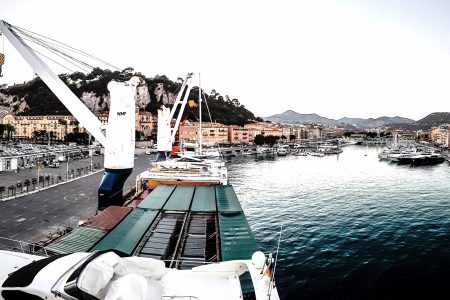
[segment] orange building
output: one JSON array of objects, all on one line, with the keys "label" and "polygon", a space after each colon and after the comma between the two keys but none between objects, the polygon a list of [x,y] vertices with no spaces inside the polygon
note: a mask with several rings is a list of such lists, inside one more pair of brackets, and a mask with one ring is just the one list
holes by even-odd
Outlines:
[{"label": "orange building", "polygon": [[243,127],[232,125],[233,126],[228,126],[228,139],[229,143],[233,144],[242,143],[246,144],[250,142],[250,136],[249,129]]}]

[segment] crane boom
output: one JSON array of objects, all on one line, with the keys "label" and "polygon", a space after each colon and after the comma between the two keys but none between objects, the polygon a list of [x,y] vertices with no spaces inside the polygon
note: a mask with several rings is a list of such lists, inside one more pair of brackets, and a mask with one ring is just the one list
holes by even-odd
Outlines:
[{"label": "crane boom", "polygon": [[80,122],[80,126],[84,127],[88,131],[104,146],[106,145],[106,138],[102,131],[102,125],[98,118],[93,114],[67,86],[40,58],[35,52],[24,43],[22,39],[13,32],[10,28],[11,25],[0,19],[0,30],[13,46],[33,69],[35,73],[39,76],[55,95],[65,106],[76,119]]}]

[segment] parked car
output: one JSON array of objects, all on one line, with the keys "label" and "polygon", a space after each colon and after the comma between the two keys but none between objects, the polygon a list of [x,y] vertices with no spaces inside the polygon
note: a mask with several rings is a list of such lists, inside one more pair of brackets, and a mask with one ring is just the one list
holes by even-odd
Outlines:
[{"label": "parked car", "polygon": [[59,168],[60,165],[59,162],[55,161],[57,162],[51,162],[48,166],[48,167],[53,168]]}]

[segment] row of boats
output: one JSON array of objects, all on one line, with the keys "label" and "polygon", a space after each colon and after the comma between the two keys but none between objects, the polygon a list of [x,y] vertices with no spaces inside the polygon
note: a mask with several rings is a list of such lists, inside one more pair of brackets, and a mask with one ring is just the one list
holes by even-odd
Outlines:
[{"label": "row of boats", "polygon": [[437,152],[431,148],[410,147],[408,148],[387,148],[381,151],[378,155],[379,159],[399,164],[406,165],[420,166],[431,165],[436,165],[445,162],[446,158],[442,154]]},{"label": "row of boats", "polygon": [[342,153],[343,150],[341,148],[334,145],[326,146],[327,147],[313,148],[315,149],[309,148],[300,147],[297,145],[292,146],[290,145],[279,145],[273,148],[265,147],[258,147],[256,150],[256,155],[260,154],[276,154],[279,156],[285,156],[289,154],[292,154],[296,156],[315,156],[322,157],[326,155],[337,154]]}]

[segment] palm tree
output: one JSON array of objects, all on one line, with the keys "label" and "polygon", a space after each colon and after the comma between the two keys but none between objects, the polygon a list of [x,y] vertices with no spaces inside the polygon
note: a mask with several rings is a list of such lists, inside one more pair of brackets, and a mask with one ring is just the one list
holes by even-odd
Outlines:
[{"label": "palm tree", "polygon": [[59,124],[64,125],[64,142],[66,142],[67,136],[67,130],[68,122],[66,120],[62,119],[63,120],[58,120]]},{"label": "palm tree", "polygon": [[50,131],[49,133],[50,139],[50,144],[52,144],[52,143],[56,138],[57,136],[55,132],[54,131]]},{"label": "palm tree", "polygon": [[7,139],[10,140],[11,138],[13,133],[15,133],[15,127],[13,125],[9,124],[5,124],[5,129],[7,133]]},{"label": "palm tree", "polygon": [[6,124],[0,124],[0,137],[3,138],[4,133],[6,129]]},{"label": "palm tree", "polygon": [[45,130],[40,130],[41,134],[40,133],[41,143],[44,144],[44,140],[46,139],[47,135],[47,131]]},{"label": "palm tree", "polygon": [[40,137],[40,131],[36,130],[32,132],[31,138],[33,141],[37,141]]}]

